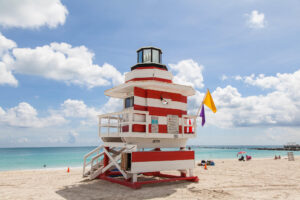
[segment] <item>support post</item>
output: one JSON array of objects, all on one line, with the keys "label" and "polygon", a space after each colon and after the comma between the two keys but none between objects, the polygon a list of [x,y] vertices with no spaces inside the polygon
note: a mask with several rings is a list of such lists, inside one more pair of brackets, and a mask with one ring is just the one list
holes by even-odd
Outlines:
[{"label": "support post", "polygon": [[[103,164],[104,165],[103,168],[107,166],[109,163],[109,157],[105,154],[104,153]],[[109,147],[104,147],[105,148],[109,153]],[[106,170],[105,175],[108,175],[109,171],[107,171]]]},{"label": "support post", "polygon": [[130,112],[128,113],[129,117],[128,115],[129,119],[128,121],[129,121],[128,125],[129,127],[129,131],[128,129],[129,133],[132,133],[132,126],[133,116],[133,112]]},{"label": "support post", "polygon": [[193,169],[189,169],[189,176],[192,177],[194,176],[194,170]]},{"label": "support post", "polygon": [[98,130],[98,136],[101,137],[101,119],[103,118],[99,117],[98,118],[99,120],[98,127],[99,125]]},{"label": "support post", "polygon": [[132,177],[132,183],[136,183],[137,181],[137,174],[135,172]]}]

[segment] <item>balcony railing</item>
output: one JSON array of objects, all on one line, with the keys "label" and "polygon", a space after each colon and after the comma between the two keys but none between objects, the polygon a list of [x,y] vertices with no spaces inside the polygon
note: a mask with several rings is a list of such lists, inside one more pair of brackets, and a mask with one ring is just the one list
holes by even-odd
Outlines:
[{"label": "balcony railing", "polygon": [[[99,116],[99,137],[117,137],[128,136],[128,134],[136,133],[145,134],[166,134],[166,133],[162,133],[150,131],[149,128],[152,125],[151,120],[151,116],[148,111],[141,111],[130,109],[126,109],[122,111],[100,115]],[[178,118],[178,123],[179,131],[175,133],[167,133],[168,134],[196,135],[196,116],[192,115],[181,115],[183,116]]]}]

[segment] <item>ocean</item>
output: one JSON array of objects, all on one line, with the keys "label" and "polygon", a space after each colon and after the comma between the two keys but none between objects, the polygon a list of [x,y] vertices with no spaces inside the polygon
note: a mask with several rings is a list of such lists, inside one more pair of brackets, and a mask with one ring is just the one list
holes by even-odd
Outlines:
[{"label": "ocean", "polygon": [[[84,155],[94,149],[96,147],[90,146],[92,147],[51,147],[29,148],[0,148],[0,171],[13,170],[36,169],[43,169],[45,164],[46,168],[58,168],[77,167],[81,167],[83,163],[83,159]],[[195,150],[196,160],[205,160],[222,159],[237,158],[237,153],[240,151],[245,151],[254,158],[262,158],[267,157],[272,158],[276,155],[287,156],[287,151],[280,151],[260,150],[248,149],[255,147],[277,147],[275,146],[191,146],[192,149]],[[295,151],[294,155],[300,155],[300,151]]]}]

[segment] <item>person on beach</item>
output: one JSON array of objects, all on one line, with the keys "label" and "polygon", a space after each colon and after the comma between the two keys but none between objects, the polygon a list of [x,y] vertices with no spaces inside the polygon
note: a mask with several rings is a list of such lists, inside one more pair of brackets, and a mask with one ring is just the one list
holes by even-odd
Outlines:
[{"label": "person on beach", "polygon": [[275,160],[279,159],[277,157],[277,155],[275,155],[274,160]]},{"label": "person on beach", "polygon": [[245,159],[243,155],[239,158],[239,161],[245,161]]}]

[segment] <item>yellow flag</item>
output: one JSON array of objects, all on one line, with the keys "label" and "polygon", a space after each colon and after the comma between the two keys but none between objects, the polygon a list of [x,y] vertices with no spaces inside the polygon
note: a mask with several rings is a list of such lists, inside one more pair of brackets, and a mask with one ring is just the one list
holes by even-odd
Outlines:
[{"label": "yellow flag", "polygon": [[204,104],[208,107],[215,113],[216,113],[217,109],[216,108],[212,97],[208,89],[207,91],[204,101],[203,99],[203,104]]}]

